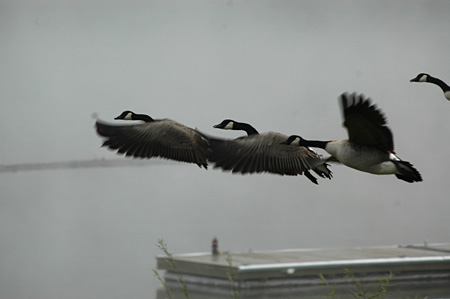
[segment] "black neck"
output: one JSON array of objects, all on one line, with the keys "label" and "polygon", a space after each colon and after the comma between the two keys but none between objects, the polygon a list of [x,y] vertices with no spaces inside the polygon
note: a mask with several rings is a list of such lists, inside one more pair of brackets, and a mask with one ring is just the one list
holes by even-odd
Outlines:
[{"label": "black neck", "polygon": [[450,90],[450,88],[446,83],[439,79],[431,76],[428,76],[427,82],[433,83],[437,85],[445,92]]},{"label": "black neck", "polygon": [[146,122],[150,122],[154,121],[150,116],[143,114],[133,114],[132,117],[133,120],[140,120]]},{"label": "black neck", "polygon": [[324,141],[312,140],[308,140],[302,139],[300,143],[301,146],[312,147],[325,149],[326,145],[331,141]]},{"label": "black neck", "polygon": [[249,124],[245,123],[234,122],[233,126],[233,130],[243,130],[249,135],[247,136],[259,134],[257,130]]}]

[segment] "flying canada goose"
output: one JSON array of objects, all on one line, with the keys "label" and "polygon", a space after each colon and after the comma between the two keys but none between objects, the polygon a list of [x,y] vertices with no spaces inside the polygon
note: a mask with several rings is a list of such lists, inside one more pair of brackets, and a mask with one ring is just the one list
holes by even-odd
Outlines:
[{"label": "flying canada goose", "polygon": [[207,169],[207,158],[209,151],[209,143],[206,137],[198,131],[170,119],[152,119],[150,116],[142,114],[136,114],[130,111],[125,111],[114,119],[121,120],[139,120],[145,123],[130,125],[112,125],[96,120],[96,129],[98,134],[106,139],[102,146],[105,146],[113,150],[117,150],[117,153],[138,158],[147,158],[158,157],[191,163],[195,163],[200,167]]},{"label": "flying canada goose", "polygon": [[297,135],[293,135],[283,142],[284,144],[302,146],[307,146],[321,148],[331,154],[330,161],[335,159],[339,162],[349,167],[365,172],[376,174],[395,174],[397,178],[411,183],[422,181],[421,174],[408,162],[400,160],[393,151],[393,136],[390,130],[386,125],[386,121],[384,116],[381,111],[372,105],[369,98],[365,99],[363,95],[350,94],[345,93],[341,95],[341,101],[344,118],[343,125],[347,128],[349,139],[334,141],[318,141],[306,140]]},{"label": "flying canada goose", "polygon": [[450,101],[450,88],[446,83],[439,79],[431,76],[428,74],[424,73],[420,73],[414,78],[409,81],[412,82],[426,82],[435,84],[439,86],[443,91],[445,98]]},{"label": "flying canada goose", "polygon": [[243,130],[249,135],[230,140],[218,140],[214,138],[210,138],[211,148],[210,161],[215,163],[215,168],[219,167],[223,169],[244,174],[249,173],[255,173],[268,172],[283,175],[298,175],[304,173],[313,183],[317,184],[317,179],[308,171],[311,169],[316,172],[319,176],[331,179],[332,173],[327,167],[323,158],[314,151],[305,147],[286,147],[279,144],[289,136],[274,132],[267,132],[259,134],[255,128],[248,124],[226,119],[219,124],[212,127],[227,130]]}]

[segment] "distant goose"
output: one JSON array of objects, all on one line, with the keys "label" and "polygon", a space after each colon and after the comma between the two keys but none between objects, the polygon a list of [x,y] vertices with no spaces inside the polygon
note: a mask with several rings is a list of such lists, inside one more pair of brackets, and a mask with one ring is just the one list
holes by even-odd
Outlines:
[{"label": "distant goose", "polygon": [[398,158],[393,151],[393,137],[390,129],[386,126],[386,122],[385,118],[380,110],[370,103],[370,99],[365,99],[363,95],[349,94],[345,93],[341,95],[341,100],[344,117],[344,126],[347,128],[349,139],[334,141],[317,141],[305,140],[299,136],[293,135],[282,143],[293,145],[317,147],[323,149],[333,156],[336,160],[349,167],[365,172],[376,174],[395,174],[397,178],[411,183],[422,181],[421,175],[409,162],[403,161]]},{"label": "distant goose", "polygon": [[115,119],[121,120],[139,120],[145,122],[133,125],[112,125],[96,120],[96,129],[98,134],[106,139],[102,146],[106,146],[113,150],[117,150],[118,153],[139,158],[147,158],[158,157],[185,162],[195,163],[200,167],[207,168],[207,158],[209,151],[209,143],[206,137],[198,131],[172,120],[168,119],[158,119],[154,120],[150,116],[142,114],[136,114],[130,111],[125,111]]},{"label": "distant goose", "polygon": [[445,98],[450,101],[450,88],[446,83],[439,79],[431,76],[428,74],[424,73],[420,73],[414,78],[409,81],[412,82],[425,82],[432,83],[437,85],[443,90]]},{"label": "distant goose", "polygon": [[324,159],[311,149],[303,147],[286,147],[279,144],[289,136],[274,132],[267,132],[259,134],[255,128],[248,124],[228,119],[213,127],[228,130],[242,130],[246,132],[248,136],[241,137],[231,140],[218,140],[211,137],[211,152],[209,160],[215,163],[215,168],[219,167],[223,169],[244,174],[249,173],[253,173],[268,172],[283,175],[298,175],[304,173],[313,183],[317,184],[317,179],[308,170],[313,169],[320,177],[332,178],[332,172],[328,169]]}]

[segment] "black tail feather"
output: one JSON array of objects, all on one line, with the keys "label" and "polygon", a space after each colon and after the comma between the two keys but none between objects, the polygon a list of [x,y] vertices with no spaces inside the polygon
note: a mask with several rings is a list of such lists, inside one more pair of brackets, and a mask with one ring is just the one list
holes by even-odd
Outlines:
[{"label": "black tail feather", "polygon": [[397,178],[405,181],[410,183],[423,181],[420,173],[414,168],[412,164],[406,161],[392,161],[396,166],[400,173],[401,174],[396,174]]}]

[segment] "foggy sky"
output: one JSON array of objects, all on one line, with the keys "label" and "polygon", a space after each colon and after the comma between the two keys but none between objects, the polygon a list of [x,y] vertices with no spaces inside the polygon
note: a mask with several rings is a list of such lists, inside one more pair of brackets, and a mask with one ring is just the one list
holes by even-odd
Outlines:
[{"label": "foggy sky", "polygon": [[437,86],[408,82],[419,73],[425,71],[450,83],[448,56],[450,52],[450,3],[445,1],[52,1],[0,1],[0,141],[0,165],[118,158],[117,154],[100,147],[102,140],[95,134],[93,112],[108,122],[127,109],[157,118],[168,117],[212,135],[234,138],[243,133],[217,130],[211,127],[226,118],[251,123],[259,132],[274,131],[323,140],[346,138],[337,98],[343,92],[358,92],[370,97],[385,114],[394,136],[395,149],[399,157],[412,163],[422,174],[424,182],[409,184],[390,176],[375,176],[332,164],[333,180],[320,179],[318,187],[304,177],[285,177],[267,174],[251,175],[232,175],[216,169],[203,170],[194,165],[159,160],[144,167],[128,167],[0,173],[0,298],[153,298],[159,284],[152,272],[158,251],[157,238],[163,238],[173,252],[209,251],[212,238],[217,235],[222,250],[239,251],[315,247],[375,246],[449,241],[450,186],[447,175],[450,123],[449,118],[450,104]]}]

